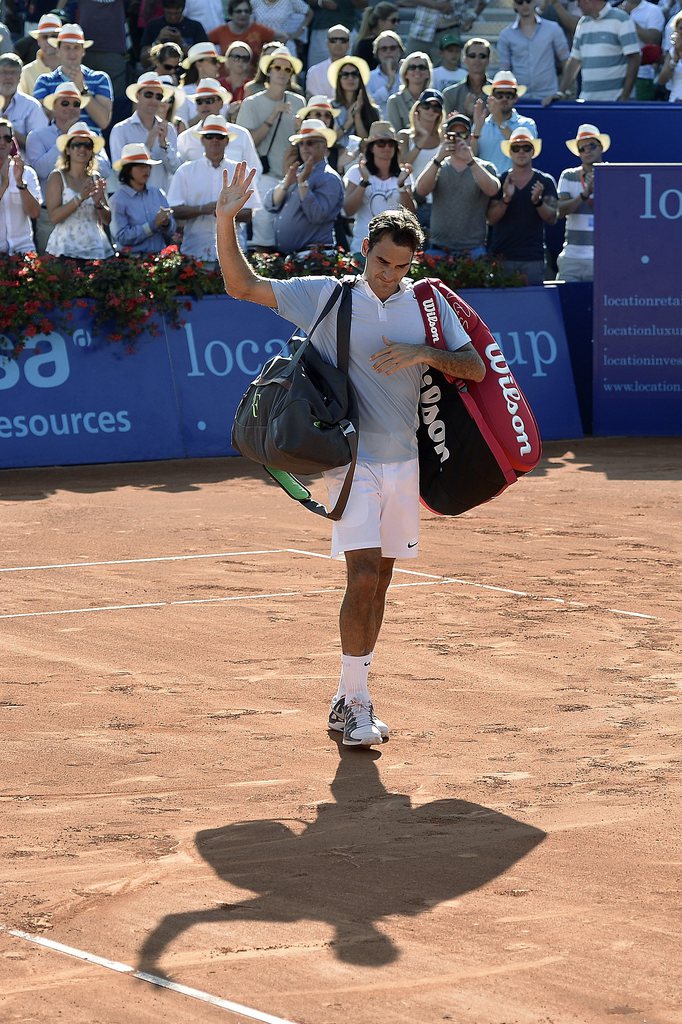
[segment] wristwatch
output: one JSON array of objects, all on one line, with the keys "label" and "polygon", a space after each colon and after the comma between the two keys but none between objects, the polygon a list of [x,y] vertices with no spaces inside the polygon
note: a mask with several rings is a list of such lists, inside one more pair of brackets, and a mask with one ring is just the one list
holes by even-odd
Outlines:
[{"label": "wristwatch", "polygon": [[438,160],[438,159],[433,157],[432,162],[436,167],[440,168],[442,165],[442,161]]},{"label": "wristwatch", "polygon": [[23,182],[17,183],[17,189],[22,190],[26,190],[28,187],[26,183],[22,181]]},{"label": "wristwatch", "polygon": [[370,187],[369,186],[371,181],[367,180],[364,179],[359,182],[359,187],[364,188]]},{"label": "wristwatch", "polygon": [[84,83],[84,87],[81,91],[81,95],[90,95],[89,90],[87,86],[88,85]]}]

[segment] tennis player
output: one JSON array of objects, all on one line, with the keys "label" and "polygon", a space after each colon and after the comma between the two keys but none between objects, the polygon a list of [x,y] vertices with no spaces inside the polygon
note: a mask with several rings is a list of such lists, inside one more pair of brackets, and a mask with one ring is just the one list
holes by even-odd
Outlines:
[{"label": "tennis player", "polygon": [[[341,519],[332,526],[332,556],[346,558],[347,584],[340,611],[342,666],[337,692],[331,701],[328,728],[343,732],[343,745],[369,747],[388,739],[388,726],[375,715],[368,688],[368,676],[384,614],[385,598],[396,560],[417,557],[419,534],[419,481],[416,437],[421,376],[427,365],[454,377],[482,381],[485,367],[451,307],[436,290],[435,294],[448,351],[427,346],[422,315],[407,275],[415,252],[424,242],[417,219],[404,208],[379,213],[371,222],[362,246],[366,269],[353,287],[349,373],[359,404],[359,457],[348,504]],[[337,282],[331,277],[315,277],[269,280],[256,276],[238,246],[234,220],[253,192],[253,175],[241,162],[230,177],[226,170],[217,205],[217,250],[226,289],[231,296],[266,306],[308,332]],[[318,326],[312,340],[317,350],[330,362],[336,363],[335,311]],[[344,468],[325,473],[330,502],[334,502],[346,472]]]}]

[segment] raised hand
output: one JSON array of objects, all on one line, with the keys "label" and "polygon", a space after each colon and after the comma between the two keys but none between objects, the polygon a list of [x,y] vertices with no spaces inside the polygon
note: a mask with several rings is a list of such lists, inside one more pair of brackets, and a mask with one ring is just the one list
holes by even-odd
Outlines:
[{"label": "raised hand", "polygon": [[226,168],[223,172],[223,181],[222,188],[217,201],[216,214],[219,219],[225,217],[233,220],[256,191],[251,187],[256,172],[253,168],[247,173],[247,165],[243,160],[235,167],[231,182],[229,178],[229,172]]},{"label": "raised hand", "polygon": [[543,196],[544,190],[544,186],[542,182],[536,181],[532,187],[530,195],[531,201],[535,204],[539,204],[539,203]]}]

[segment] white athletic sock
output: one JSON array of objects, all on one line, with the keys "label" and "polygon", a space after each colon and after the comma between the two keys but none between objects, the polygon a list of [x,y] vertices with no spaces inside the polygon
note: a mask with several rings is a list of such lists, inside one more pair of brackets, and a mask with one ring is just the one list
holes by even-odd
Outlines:
[{"label": "white athletic sock", "polygon": [[372,658],[372,654],[357,657],[342,655],[342,678],[346,702],[355,700],[369,705],[370,701],[368,687],[368,676]]},{"label": "white athletic sock", "polygon": [[[343,659],[342,655],[342,664],[336,693],[333,699],[334,703],[345,696],[346,692],[344,680]],[[375,652],[371,652],[362,660],[367,661],[371,664]]]}]

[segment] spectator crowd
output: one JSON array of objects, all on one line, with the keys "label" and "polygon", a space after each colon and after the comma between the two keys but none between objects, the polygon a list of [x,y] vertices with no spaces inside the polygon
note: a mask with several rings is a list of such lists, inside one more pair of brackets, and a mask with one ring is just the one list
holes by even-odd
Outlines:
[{"label": "spectator crowd", "polygon": [[[372,216],[403,205],[418,215],[431,255],[477,259],[489,254],[533,285],[548,277],[545,228],[565,218],[565,243],[554,271],[561,280],[591,280],[594,171],[612,142],[595,124],[579,123],[565,145],[573,158],[557,181],[542,169],[542,137],[537,122],[515,108],[521,96],[537,101],[538,121],[551,116],[551,105],[566,99],[613,102],[631,100],[682,102],[682,0],[539,0],[513,0],[514,21],[500,33],[497,55],[501,71],[491,74],[492,43],[469,33],[486,0],[378,0],[57,0],[3,0],[0,27],[0,255],[36,252],[66,259],[97,259],[156,252],[175,240],[186,255],[210,263],[216,260],[215,207],[224,172],[242,161],[256,170],[255,192],[239,217],[241,247],[289,253],[340,247],[358,257]],[[400,33],[401,9],[407,8],[408,32]]]}]

